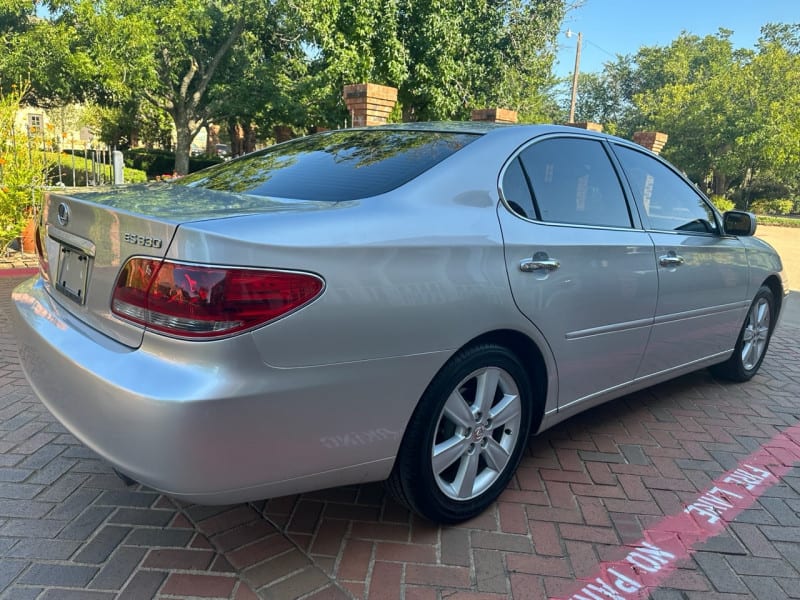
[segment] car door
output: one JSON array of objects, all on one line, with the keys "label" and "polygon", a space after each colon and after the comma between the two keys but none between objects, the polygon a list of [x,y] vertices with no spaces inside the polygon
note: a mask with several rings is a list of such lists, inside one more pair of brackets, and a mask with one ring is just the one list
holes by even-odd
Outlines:
[{"label": "car door", "polygon": [[745,248],[737,237],[724,235],[714,211],[704,197],[687,181],[669,166],[655,157],[628,146],[614,143],[613,148],[622,166],[649,234],[653,240],[658,268],[659,294],[652,335],[638,375],[643,377],[730,352],[734,346],[748,305],[749,268]]},{"label": "car door", "polygon": [[638,225],[638,218],[626,202],[623,190],[604,143],[598,139],[564,135],[535,140],[508,162],[501,176],[502,201],[498,211],[505,244],[506,264],[513,297],[519,309],[540,330],[549,343],[558,371],[559,409],[633,381],[647,343],[656,303],[657,285],[652,240]]}]

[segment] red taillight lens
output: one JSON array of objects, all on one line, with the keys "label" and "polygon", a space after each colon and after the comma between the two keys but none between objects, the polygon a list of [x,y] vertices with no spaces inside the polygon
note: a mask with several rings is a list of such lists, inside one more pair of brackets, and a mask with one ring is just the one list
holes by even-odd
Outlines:
[{"label": "red taillight lens", "polygon": [[142,258],[133,258],[126,263],[118,276],[112,300],[112,311],[119,316],[162,332],[185,337],[205,338],[222,336],[258,326],[292,311],[317,297],[322,292],[323,282],[316,276],[303,273],[201,266]]}]

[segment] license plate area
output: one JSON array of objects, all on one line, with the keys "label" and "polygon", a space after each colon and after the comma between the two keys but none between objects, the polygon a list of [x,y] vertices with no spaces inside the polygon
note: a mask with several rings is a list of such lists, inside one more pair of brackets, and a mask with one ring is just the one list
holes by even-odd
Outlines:
[{"label": "license plate area", "polygon": [[56,286],[59,291],[81,305],[85,303],[87,285],[90,262],[90,257],[82,251],[67,245],[61,245],[60,250]]}]

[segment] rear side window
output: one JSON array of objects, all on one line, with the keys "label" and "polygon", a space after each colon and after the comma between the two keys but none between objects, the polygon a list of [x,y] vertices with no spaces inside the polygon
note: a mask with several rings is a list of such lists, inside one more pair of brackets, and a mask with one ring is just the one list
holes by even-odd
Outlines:
[{"label": "rear side window", "polygon": [[477,134],[446,132],[383,130],[343,130],[293,140],[190,175],[179,181],[180,185],[259,196],[324,201],[343,201],[363,198],[391,191],[421,174],[479,137]]},{"label": "rear side window", "polygon": [[602,144],[598,141],[576,138],[554,138],[535,143],[523,150],[519,157],[522,169],[530,182],[539,219],[545,222],[628,228],[632,225],[627,203],[617,175]]},{"label": "rear side window", "polygon": [[509,164],[504,175],[502,187],[503,195],[512,210],[522,216],[531,219],[536,219],[537,217],[528,181],[520,163],[520,159],[516,158]]},{"label": "rear side window", "polygon": [[615,145],[614,150],[618,157],[639,206],[643,208],[651,229],[666,231],[677,231],[699,233],[713,233],[718,230],[716,219],[712,210],[695,189],[664,164],[650,156],[624,146]]}]

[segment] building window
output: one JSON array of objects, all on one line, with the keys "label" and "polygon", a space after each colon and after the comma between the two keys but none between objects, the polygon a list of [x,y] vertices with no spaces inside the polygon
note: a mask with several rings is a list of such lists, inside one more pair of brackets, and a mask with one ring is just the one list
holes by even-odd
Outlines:
[{"label": "building window", "polygon": [[43,119],[41,114],[28,114],[28,126],[31,133],[40,132],[42,129],[43,123]]}]

